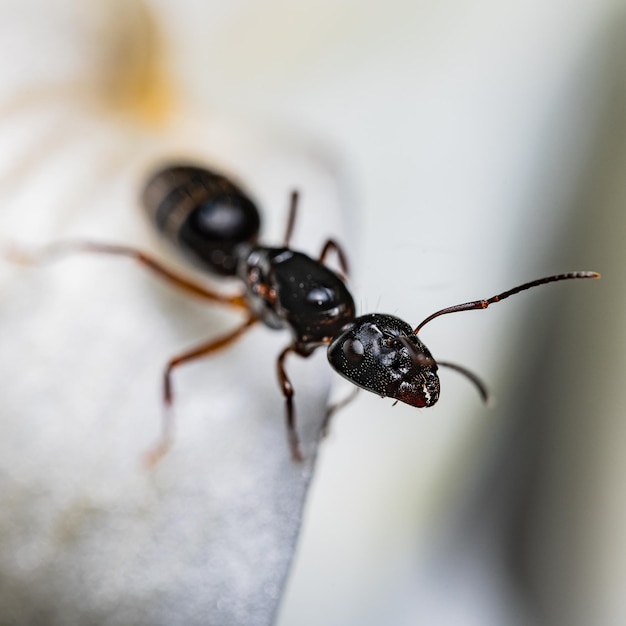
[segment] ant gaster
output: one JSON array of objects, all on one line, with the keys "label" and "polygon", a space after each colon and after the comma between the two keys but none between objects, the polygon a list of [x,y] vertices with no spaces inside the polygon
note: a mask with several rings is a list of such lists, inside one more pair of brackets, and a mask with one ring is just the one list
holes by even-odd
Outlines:
[{"label": "ant gaster", "polygon": [[6,255],[14,261],[33,263],[79,251],[130,257],[172,284],[206,300],[242,309],[247,313],[244,321],[228,334],[202,344],[169,360],[164,370],[163,395],[165,414],[161,439],[148,455],[148,463],[154,463],[165,453],[171,442],[173,392],[172,373],[179,365],[211,354],[233,342],[259,320],[272,329],[289,328],[293,341],[277,357],[277,373],[279,385],[285,399],[287,430],[292,459],[302,459],[295,423],[294,389],[285,369],[286,358],[291,352],[306,358],[319,347],[327,346],[328,361],[334,370],[360,388],[418,407],[430,407],[438,401],[440,388],[437,366],[448,366],[466,376],[476,387],[484,401],[488,396],[485,386],[474,374],[460,366],[435,359],[417,335],[424,325],[440,315],[461,311],[482,309],[526,289],[561,280],[600,277],[596,272],[572,272],[539,279],[519,286],[490,298],[445,308],[429,316],[414,329],[399,318],[385,314],[370,314],[356,317],[354,301],[342,277],[324,264],[329,253],[336,254],[343,276],[349,275],[346,258],[337,241],[328,238],[317,260],[291,249],[290,242],[295,222],[298,195],[292,194],[288,221],[282,247],[268,247],[257,242],[261,221],[256,206],[244,191],[229,179],[213,171],[189,165],[165,167],[150,178],[143,192],[143,205],[161,233],[200,265],[216,274],[238,278],[241,284],[240,294],[226,295],[174,273],[149,255],[130,247],[84,241],[70,241],[53,244],[33,254],[14,247]]}]

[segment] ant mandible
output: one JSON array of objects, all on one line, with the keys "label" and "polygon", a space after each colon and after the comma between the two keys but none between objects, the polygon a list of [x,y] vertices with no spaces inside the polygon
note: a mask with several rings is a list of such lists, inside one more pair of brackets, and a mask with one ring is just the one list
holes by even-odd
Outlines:
[{"label": "ant mandible", "polygon": [[189,293],[212,302],[245,310],[245,320],[230,333],[204,343],[169,360],[163,373],[163,401],[165,409],[162,434],[157,444],[148,454],[148,464],[159,460],[172,443],[172,372],[180,365],[209,355],[232,343],[259,321],[273,329],[289,328],[293,341],[277,357],[278,382],[285,400],[287,433],[292,459],[302,461],[295,420],[294,389],[285,369],[286,357],[292,353],[308,358],[318,347],[327,346],[328,361],[334,370],[358,387],[420,408],[434,405],[439,397],[438,366],[450,367],[473,382],[484,401],[489,397],[486,388],[479,378],[463,367],[435,359],[417,336],[422,327],[440,315],[463,311],[482,309],[520,292],[543,284],[571,279],[600,278],[598,273],[586,271],[565,273],[534,280],[489,298],[452,306],[433,313],[415,328],[397,317],[379,313],[356,316],[354,301],[342,277],[324,264],[328,254],[335,252],[343,276],[349,275],[345,253],[335,240],[327,239],[317,260],[292,249],[290,243],[296,217],[298,194],[292,192],[288,221],[282,247],[270,247],[259,244],[260,216],[257,207],[240,187],[221,174],[191,165],[177,165],[163,168],[150,178],[143,192],[143,204],[159,231],[198,263],[215,274],[238,278],[242,286],[237,295],[225,295],[175,273],[147,254],[127,246],[85,241],[68,241],[52,244],[34,253],[13,247],[6,254],[12,261],[27,263],[41,262],[71,253],[84,252],[130,257],[165,280]]}]

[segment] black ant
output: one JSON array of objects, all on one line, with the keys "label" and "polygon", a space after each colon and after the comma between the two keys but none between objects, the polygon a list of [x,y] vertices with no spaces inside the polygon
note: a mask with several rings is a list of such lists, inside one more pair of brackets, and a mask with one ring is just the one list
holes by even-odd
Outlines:
[{"label": "black ant", "polygon": [[439,398],[440,386],[437,370],[440,365],[454,369],[464,375],[476,386],[484,401],[488,398],[486,387],[474,374],[460,366],[435,359],[417,335],[423,326],[437,317],[454,312],[483,309],[521,291],[544,284],[563,280],[600,277],[596,272],[572,272],[534,280],[487,299],[452,306],[433,313],[414,329],[399,318],[385,314],[370,314],[356,317],[354,301],[342,277],[324,264],[329,252],[335,252],[343,275],[348,276],[348,266],[343,250],[335,240],[328,238],[317,260],[289,247],[296,217],[298,194],[292,193],[286,232],[281,247],[269,247],[259,244],[260,216],[255,204],[239,186],[216,172],[188,165],[166,167],[152,176],[143,191],[143,204],[160,232],[205,268],[219,275],[239,278],[242,290],[236,296],[225,295],[174,273],[152,257],[131,247],[84,241],[55,243],[32,255],[13,247],[6,255],[14,261],[33,263],[75,252],[86,252],[130,257],[162,278],[190,293],[210,301],[245,310],[246,319],[230,333],[202,344],[169,360],[164,370],[163,399],[166,410],[161,438],[149,455],[149,462],[154,463],[165,453],[171,442],[172,373],[179,365],[211,354],[232,343],[259,321],[273,329],[290,328],[293,340],[277,357],[278,383],[285,399],[287,430],[292,459],[302,460],[295,424],[294,389],[285,369],[286,358],[291,353],[308,358],[318,347],[327,346],[328,361],[334,370],[358,387],[420,408],[434,405]]}]

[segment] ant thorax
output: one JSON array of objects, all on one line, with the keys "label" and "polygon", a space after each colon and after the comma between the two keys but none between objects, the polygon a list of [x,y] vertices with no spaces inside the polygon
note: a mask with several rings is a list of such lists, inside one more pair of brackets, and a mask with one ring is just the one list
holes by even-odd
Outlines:
[{"label": "ant thorax", "polygon": [[273,328],[289,327],[292,331],[297,345],[306,351],[307,346],[327,344],[335,337],[345,325],[354,319],[355,309],[353,298],[341,278],[329,268],[305,254],[288,248],[272,248],[259,246],[251,249],[239,262],[238,275],[245,282],[249,308],[267,325]]}]

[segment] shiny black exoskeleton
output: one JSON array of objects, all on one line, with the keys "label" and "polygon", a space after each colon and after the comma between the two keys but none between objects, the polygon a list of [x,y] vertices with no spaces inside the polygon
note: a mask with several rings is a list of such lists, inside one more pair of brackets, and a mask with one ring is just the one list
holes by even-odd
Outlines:
[{"label": "shiny black exoskeleton", "polygon": [[173,166],[165,168],[153,175],[144,188],[142,202],[159,231],[197,263],[220,275],[231,276],[236,274],[241,245],[256,243],[260,226],[259,213],[255,205],[239,186],[220,174],[193,166]]},{"label": "shiny black exoskeleton", "polygon": [[405,322],[391,315],[369,314],[358,318],[341,334],[332,341],[328,348],[328,359],[333,368],[343,376],[355,384],[382,397],[389,397],[419,408],[433,406],[439,398],[440,384],[437,372],[437,364],[426,347],[413,332],[412,327]]},{"label": "shiny black exoskeleton", "polygon": [[161,233],[196,262],[215,274],[239,278],[241,292],[234,295],[222,294],[174,272],[149,255],[128,246],[82,241],[55,243],[34,254],[12,246],[3,255],[16,262],[37,262],[75,252],[86,252],[130,257],[163,279],[197,297],[242,309],[246,312],[246,320],[227,335],[213,339],[169,360],[164,371],[163,398],[166,409],[162,437],[148,457],[150,464],[159,459],[167,449],[171,441],[172,372],[178,365],[209,355],[233,342],[259,320],[271,329],[289,328],[293,339],[276,360],[278,380],[285,399],[288,436],[293,459],[302,458],[295,427],[294,390],[285,369],[285,359],[290,352],[307,358],[317,347],[326,346],[330,366],[356,386],[416,407],[430,407],[438,401],[440,388],[437,366],[445,366],[456,370],[472,381],[485,401],[488,395],[484,385],[473,373],[458,365],[435,359],[417,336],[423,326],[440,315],[467,310],[480,310],[519,292],[542,284],[569,279],[600,277],[595,272],[575,272],[547,277],[526,283],[488,299],[473,301],[438,310],[414,328],[393,315],[371,314],[356,317],[354,301],[341,275],[327,267],[324,262],[329,252],[336,253],[343,276],[348,274],[347,263],[341,247],[332,239],[328,239],[317,259],[293,250],[289,245],[295,221],[297,194],[293,193],[287,228],[282,247],[267,247],[258,242],[261,221],[255,204],[242,188],[221,174],[191,165],[177,165],[160,169],[146,184],[142,199],[147,212]]},{"label": "shiny black exoskeleton", "polygon": [[238,275],[245,282],[250,310],[270,328],[291,328],[294,338],[294,351],[305,355],[315,348],[328,343],[339,334],[344,326],[354,318],[355,308],[352,296],[340,277],[321,263],[300,252],[285,247],[279,248],[254,247],[240,259]]}]

